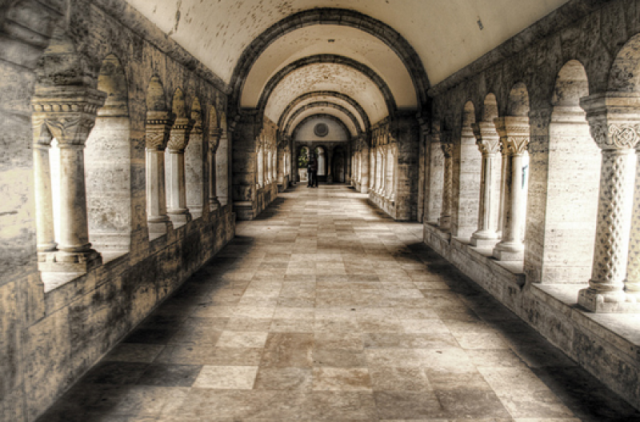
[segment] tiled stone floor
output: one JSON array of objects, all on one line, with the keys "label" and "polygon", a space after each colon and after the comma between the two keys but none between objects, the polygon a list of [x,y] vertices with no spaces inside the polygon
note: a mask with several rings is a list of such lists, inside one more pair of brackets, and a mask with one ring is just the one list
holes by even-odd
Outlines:
[{"label": "tiled stone floor", "polygon": [[410,421],[414,422],[481,421],[517,422],[640,421],[638,413],[533,331],[421,243],[421,225],[395,223],[367,204],[365,197],[343,186],[322,186],[318,189],[297,188],[284,194],[255,221],[239,223],[236,238],[63,397],[40,421],[53,422],[164,422]]}]

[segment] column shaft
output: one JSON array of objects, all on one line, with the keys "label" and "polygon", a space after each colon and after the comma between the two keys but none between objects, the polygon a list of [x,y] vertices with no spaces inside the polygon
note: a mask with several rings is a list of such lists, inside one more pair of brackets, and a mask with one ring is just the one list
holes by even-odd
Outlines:
[{"label": "column shaft", "polygon": [[451,209],[453,181],[453,165],[452,161],[453,151],[453,144],[449,142],[442,142],[441,145],[445,157],[444,164],[443,190],[442,197],[442,205],[439,223],[439,227],[444,231],[450,231],[451,227]]},{"label": "column shaft", "polygon": [[35,144],[33,153],[34,159],[35,187],[36,206],[37,240],[37,248],[39,252],[52,251],[56,249],[54,226],[51,177],[49,151],[50,145]]}]

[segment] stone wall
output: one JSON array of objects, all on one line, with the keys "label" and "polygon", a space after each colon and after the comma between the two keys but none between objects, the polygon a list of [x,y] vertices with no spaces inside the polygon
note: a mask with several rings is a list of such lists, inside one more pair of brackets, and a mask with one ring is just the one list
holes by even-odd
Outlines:
[{"label": "stone wall", "polygon": [[[636,406],[640,408],[640,394],[637,383],[640,366],[628,350],[635,351],[634,331],[625,333],[623,316],[610,315],[600,318],[577,306],[579,288],[588,288],[592,267],[597,224],[603,224],[596,216],[600,178],[601,149],[606,147],[601,137],[597,148],[583,109],[586,99],[602,94],[633,99],[639,93],[635,76],[639,68],[637,51],[640,29],[640,1],[595,1],[573,0],[451,77],[428,90],[434,101],[431,111],[432,128],[425,150],[428,154],[424,198],[425,242],[445,257],[579,363]],[[464,163],[464,156],[473,157],[470,125],[479,140],[481,132],[493,126],[495,117],[502,121],[501,140],[526,168],[525,154],[519,148],[528,150],[528,176],[523,169],[521,190],[525,192],[524,256],[501,262],[492,257],[492,246],[471,246],[468,240],[476,229],[482,166],[476,161],[480,155]],[[438,213],[443,209],[442,182],[444,172],[440,150],[443,138],[453,139],[451,204],[451,227],[438,227]],[[626,119],[637,120],[640,110],[629,100],[624,108]],[[493,191],[493,206],[500,207]],[[522,131],[516,136],[511,132],[514,128]],[[612,199],[613,207],[623,206]],[[510,227],[508,221],[498,229]]]},{"label": "stone wall", "polygon": [[[169,109],[173,95],[180,88],[189,113],[198,99],[205,117],[211,108],[222,112],[226,106],[226,89],[218,78],[141,16],[123,1],[43,0],[19,0],[1,6],[0,72],[3,76],[0,91],[3,102],[0,117],[0,190],[4,199],[0,208],[0,401],[0,420],[10,422],[32,421],[150,312],[234,236],[234,217],[230,206],[210,208],[205,187],[202,208],[192,221],[150,241],[147,224],[145,196],[145,127],[149,82],[154,75],[164,88],[162,96]],[[101,119],[99,111],[93,134],[85,149],[85,163],[94,163],[85,174],[90,237],[104,262],[82,275],[39,273],[36,244],[36,206],[31,121],[31,102],[36,84],[50,88],[101,87],[100,78],[106,57],[113,57],[121,64],[126,84],[126,117],[114,115],[119,124]],[[211,123],[203,118],[202,157],[206,157]],[[101,202],[96,192],[102,188],[113,202]],[[199,176],[207,183],[210,168],[205,163]],[[116,137],[126,142],[115,146],[110,144]]]}]

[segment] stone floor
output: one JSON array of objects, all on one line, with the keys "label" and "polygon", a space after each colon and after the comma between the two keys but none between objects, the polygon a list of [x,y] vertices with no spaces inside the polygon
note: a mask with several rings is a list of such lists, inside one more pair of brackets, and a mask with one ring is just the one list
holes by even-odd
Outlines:
[{"label": "stone floor", "polygon": [[193,277],[91,371],[39,421],[45,422],[164,422],[411,421],[415,422],[478,421],[523,422],[640,421],[638,413],[421,243],[421,225],[396,223],[368,205],[365,197],[344,186],[320,186],[319,190],[300,187],[284,194],[255,221],[238,224],[237,236],[220,254]]}]

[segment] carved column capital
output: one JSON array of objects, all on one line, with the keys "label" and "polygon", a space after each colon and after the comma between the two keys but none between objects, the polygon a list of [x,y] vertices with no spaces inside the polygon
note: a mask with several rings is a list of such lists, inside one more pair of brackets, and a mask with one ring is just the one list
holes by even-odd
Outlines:
[{"label": "carved column capital", "polygon": [[486,122],[472,124],[473,132],[479,149],[483,156],[486,156],[496,154],[500,149],[500,139],[493,123]]},{"label": "carved column capital", "polygon": [[84,146],[89,134],[95,123],[97,111],[104,103],[106,97],[105,93],[86,86],[74,86],[70,87],[37,87],[32,101],[32,121],[34,144],[47,145],[51,142],[51,137],[44,133],[46,128],[52,136],[56,138],[61,146]]},{"label": "carved column capital", "polygon": [[506,116],[508,117],[496,118],[494,121],[497,133],[499,134],[502,145],[510,155],[521,155],[526,151],[530,138],[529,117]]},{"label": "carved column capital", "polygon": [[586,111],[592,137],[600,148],[604,150],[614,150],[623,151],[635,148],[640,140],[640,95],[633,93],[605,93],[593,95],[580,100],[581,107]]},{"label": "carved column capital", "polygon": [[453,145],[452,136],[451,132],[447,131],[441,131],[440,134],[440,138],[441,148],[446,158],[448,158],[452,157],[453,151]]},{"label": "carved column capital", "polygon": [[178,118],[175,120],[170,132],[169,140],[167,146],[168,149],[172,151],[184,152],[184,151],[188,144],[189,140],[189,136],[194,123],[194,121],[189,118],[184,117],[182,118]]},{"label": "carved column capital", "polygon": [[169,135],[174,121],[174,116],[171,112],[165,111],[148,111],[146,116],[145,129],[145,145],[147,149],[158,150],[165,150],[169,139]]}]

